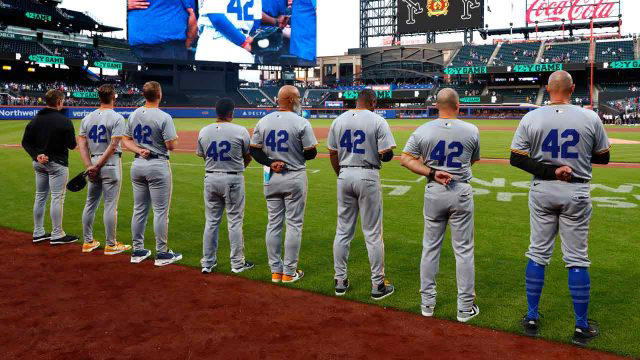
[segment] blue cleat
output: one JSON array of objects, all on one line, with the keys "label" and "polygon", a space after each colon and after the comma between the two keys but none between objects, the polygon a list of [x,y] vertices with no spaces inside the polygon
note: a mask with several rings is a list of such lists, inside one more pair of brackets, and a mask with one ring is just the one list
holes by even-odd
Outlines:
[{"label": "blue cleat", "polygon": [[171,250],[165,252],[156,253],[155,266],[165,266],[176,262],[182,259],[182,254],[178,253],[175,253]]}]

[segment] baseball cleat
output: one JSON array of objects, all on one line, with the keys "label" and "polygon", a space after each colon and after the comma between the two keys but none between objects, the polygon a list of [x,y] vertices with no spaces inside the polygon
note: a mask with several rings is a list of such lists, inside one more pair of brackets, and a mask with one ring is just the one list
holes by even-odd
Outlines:
[{"label": "baseball cleat", "polygon": [[540,335],[539,329],[540,321],[539,319],[534,319],[528,318],[526,314],[522,319],[521,322],[523,329],[524,334],[531,337],[539,337]]},{"label": "baseball cleat", "polygon": [[272,277],[271,281],[274,283],[278,283],[282,281],[282,279],[283,275],[280,273],[272,273]]},{"label": "baseball cleat", "polygon": [[393,285],[387,280],[385,279],[383,282],[378,285],[376,289],[372,290],[371,295],[372,299],[377,301],[385,298],[389,296],[394,293],[395,289]]},{"label": "baseball cleat", "polygon": [[43,235],[35,237],[37,236],[34,236],[33,239],[33,243],[38,243],[44,241],[51,240],[51,235],[50,233],[46,233]]},{"label": "baseball cleat", "polygon": [[431,306],[429,306],[421,305],[421,312],[422,316],[427,317],[433,317],[435,308],[435,305]]},{"label": "baseball cleat", "polygon": [[79,239],[77,236],[69,235],[65,235],[64,237],[56,239],[51,239],[50,244],[53,245],[58,245],[69,244],[75,242]]},{"label": "baseball cleat", "polygon": [[240,273],[247,270],[251,269],[255,266],[252,262],[246,261],[245,262],[241,267],[237,268],[233,268],[230,270],[234,273]]},{"label": "baseball cleat", "polygon": [[480,313],[479,308],[476,304],[473,304],[471,308],[472,309],[461,311],[460,309],[457,314],[457,321],[465,323],[469,321]]},{"label": "baseball cleat", "polygon": [[115,245],[111,246],[112,245],[106,245],[104,251],[104,255],[113,255],[121,253],[125,251],[127,251],[131,250],[131,245],[126,245],[122,243],[116,241]]},{"label": "baseball cleat", "polygon": [[201,271],[204,274],[208,274],[212,273],[213,269],[217,266],[217,260],[213,265],[209,266],[202,266]]},{"label": "baseball cleat", "polygon": [[299,270],[296,270],[295,274],[291,275],[283,274],[282,277],[282,283],[292,283],[297,281],[304,277],[304,273],[302,270],[298,269]]},{"label": "baseball cleat", "polygon": [[131,253],[131,263],[139,263],[151,256],[151,251],[146,249],[141,249],[143,250],[136,250]]},{"label": "baseball cleat", "polygon": [[156,266],[165,266],[176,262],[182,259],[182,254],[180,253],[175,253],[171,250],[170,250],[166,252],[156,253],[156,258],[154,264]]},{"label": "baseball cleat", "polygon": [[588,327],[586,328],[580,327],[576,327],[574,333],[572,340],[572,343],[579,346],[587,346],[589,342],[600,335],[599,325],[593,320],[588,320]]},{"label": "baseball cleat", "polygon": [[84,242],[82,246],[82,251],[83,253],[87,253],[91,252],[100,246],[100,242],[96,241],[97,240],[92,240],[92,242],[86,243],[88,242]]},{"label": "baseball cleat", "polygon": [[349,287],[349,283],[348,279],[342,280],[334,279],[335,283],[335,295],[338,296],[344,296],[347,291]]}]

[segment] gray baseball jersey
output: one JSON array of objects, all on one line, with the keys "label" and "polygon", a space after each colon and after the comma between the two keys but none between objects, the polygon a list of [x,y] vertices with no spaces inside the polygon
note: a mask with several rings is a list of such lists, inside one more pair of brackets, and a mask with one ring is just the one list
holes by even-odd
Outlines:
[{"label": "gray baseball jersey", "polygon": [[590,110],[573,105],[552,105],[540,108],[530,112],[524,116],[517,129],[511,146],[512,152],[528,155],[534,160],[547,164],[559,166],[567,165],[572,168],[574,176],[585,180],[592,180],[592,170],[591,159],[593,154],[606,152],[610,147],[607,134],[597,114]]},{"label": "gray baseball jersey", "polygon": [[426,165],[435,169],[446,171],[454,175],[455,179],[450,185],[444,186],[434,182],[428,182],[425,189],[423,214],[424,220],[423,251],[421,261],[421,299],[423,307],[434,307],[436,303],[436,276],[438,272],[440,255],[448,223],[451,227],[452,243],[456,258],[456,276],[458,292],[458,311],[467,311],[472,307],[475,295],[474,240],[474,204],[472,187],[467,183],[472,177],[471,166],[473,161],[479,160],[479,132],[476,126],[456,119],[437,119],[421,126],[412,134],[403,152],[415,158],[422,157]]},{"label": "gray baseball jersey", "polygon": [[150,151],[155,154],[168,156],[169,152],[165,143],[174,140],[178,138],[172,117],[165,112],[157,108],[152,108],[140,107],[129,116],[127,128],[125,135],[130,138],[132,138],[137,145]]},{"label": "gray baseball jersey", "polygon": [[305,169],[305,161],[303,153],[305,149],[313,148],[318,144],[309,121],[298,115],[292,112],[284,111],[277,111],[269,114],[264,117],[256,124],[251,141],[251,146],[262,148],[266,155],[273,159],[279,160],[285,162],[290,170],[295,171]]},{"label": "gray baseball jersey", "polygon": [[349,110],[341,115],[333,121],[329,130],[327,146],[330,150],[337,151],[338,153],[341,166],[369,166],[380,167],[381,163],[379,158],[379,154],[396,147],[392,132],[386,120],[377,114],[368,110]]},{"label": "gray baseball jersey", "polygon": [[[610,147],[606,132],[599,118],[593,111],[572,105],[553,105],[540,108],[528,113],[519,124],[512,143],[512,152],[528,156],[543,163],[559,166],[567,165],[572,168],[574,177],[586,180],[592,180],[592,170],[591,159],[594,154],[607,152]],[[563,258],[567,267],[588,267],[590,263],[588,256],[588,232],[592,209],[589,184],[554,181],[545,181],[533,179],[529,196],[530,224],[530,246],[526,256],[540,265],[548,265],[551,259],[555,239],[559,232],[563,244],[562,248]]]},{"label": "gray baseball jersey", "polygon": [[[90,155],[100,155],[105,152],[114,137],[121,137],[125,135],[126,125],[124,117],[116,112],[112,109],[105,110],[97,109],[82,119],[79,131],[79,136],[86,137]],[[121,152],[121,148],[119,144],[115,152]]]},{"label": "gray baseball jersey", "polygon": [[196,152],[198,156],[205,158],[205,171],[234,172],[244,172],[244,155],[248,154],[250,141],[249,133],[245,127],[227,122],[221,122],[208,125],[202,129],[199,134]]},{"label": "gray baseball jersey", "polygon": [[382,226],[383,222],[382,198],[379,171],[368,167],[380,168],[379,154],[396,147],[390,127],[382,117],[368,110],[350,110],[337,117],[330,127],[327,147],[331,150],[337,151],[341,168],[337,182],[338,218],[333,247],[335,279],[344,282],[347,278],[347,264],[351,242],[354,237],[358,214],[360,214],[362,227],[370,264],[372,288],[376,289],[384,280],[384,247]]},{"label": "gray baseball jersey", "polygon": [[[116,244],[117,208],[121,186],[121,158],[117,155],[113,155],[100,170],[100,180],[96,182],[90,182],[88,186],[87,197],[82,217],[84,242],[88,243],[93,241],[93,227],[95,216],[100,200],[104,195],[104,220],[106,243],[111,246]],[[97,109],[85,117],[81,122],[79,135],[86,138],[92,161],[94,164],[110,145],[112,138],[125,136],[125,121],[123,117],[112,109],[106,110]],[[120,144],[115,152],[121,152]]]},{"label": "gray baseball jersey", "polygon": [[423,157],[425,165],[438,170],[445,171],[455,176],[455,180],[468,181],[472,178],[471,163],[480,159],[479,132],[475,125],[456,119],[436,119],[421,126],[411,135],[405,147],[403,152],[416,158]]}]

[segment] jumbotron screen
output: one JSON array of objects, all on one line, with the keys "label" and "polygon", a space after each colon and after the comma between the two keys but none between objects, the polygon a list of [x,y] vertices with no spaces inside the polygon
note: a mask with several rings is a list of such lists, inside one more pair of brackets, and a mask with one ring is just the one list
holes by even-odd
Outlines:
[{"label": "jumbotron screen", "polygon": [[421,33],[427,32],[457,30],[484,28],[484,0],[397,0],[398,32],[402,34]]},{"label": "jumbotron screen", "polygon": [[134,54],[143,59],[163,59],[231,62],[248,64],[314,66],[316,61],[317,33],[317,0],[157,0],[133,1],[129,0],[127,6],[127,37]]}]

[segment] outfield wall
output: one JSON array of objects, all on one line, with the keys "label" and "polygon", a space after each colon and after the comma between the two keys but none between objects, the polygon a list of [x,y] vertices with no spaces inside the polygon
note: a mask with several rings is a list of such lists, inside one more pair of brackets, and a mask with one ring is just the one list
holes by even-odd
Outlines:
[{"label": "outfield wall", "polygon": [[[437,113],[436,109],[432,107],[421,109],[377,109],[376,112],[387,119],[414,118],[429,118],[436,117]],[[32,119],[42,107],[36,106],[0,106],[0,120],[11,120]],[[216,112],[214,108],[185,108],[167,107],[162,109],[175,118],[216,118]],[[341,109],[331,108],[329,109],[303,109],[304,116],[311,119],[332,119],[347,109]],[[234,118],[260,118],[277,109],[273,108],[237,108],[234,113]],[[536,107],[506,106],[481,107],[462,107],[462,113],[468,115],[460,117],[473,117],[472,112],[478,109],[505,110],[503,111],[516,110],[531,110]],[[75,119],[79,119],[84,117],[95,109],[94,107],[68,107],[63,110],[69,118]],[[126,118],[137,108],[131,107],[119,107],[114,109]]]}]

